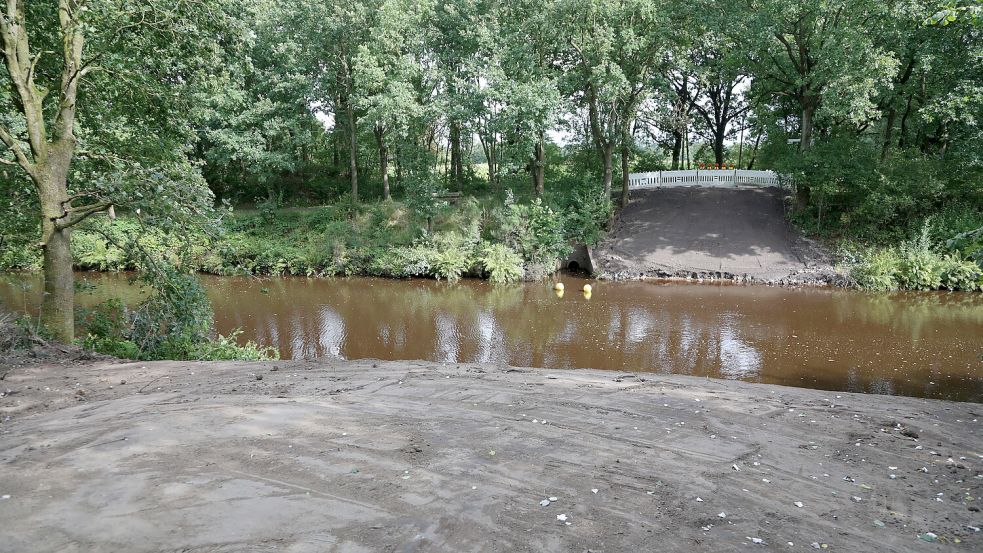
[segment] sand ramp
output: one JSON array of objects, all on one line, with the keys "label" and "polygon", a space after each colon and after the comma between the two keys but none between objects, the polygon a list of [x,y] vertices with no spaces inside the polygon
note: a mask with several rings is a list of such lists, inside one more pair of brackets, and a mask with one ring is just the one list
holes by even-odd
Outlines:
[{"label": "sand ramp", "polygon": [[785,220],[780,189],[771,188],[733,189],[688,187],[684,188],[665,188],[632,192],[632,203],[620,212],[610,234],[596,251],[599,272],[627,277],[712,275],[718,273],[757,280],[778,280],[807,268],[799,252],[798,237]]}]

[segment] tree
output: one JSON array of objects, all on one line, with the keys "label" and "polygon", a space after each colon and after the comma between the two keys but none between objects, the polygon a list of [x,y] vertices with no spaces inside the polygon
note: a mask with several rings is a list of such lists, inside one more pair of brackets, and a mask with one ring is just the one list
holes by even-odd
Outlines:
[{"label": "tree", "polygon": [[419,61],[424,49],[423,37],[417,30],[423,26],[432,7],[429,3],[407,0],[384,0],[375,13],[375,21],[366,43],[360,46],[355,61],[355,106],[364,112],[362,120],[371,125],[378,151],[384,199],[390,200],[389,164],[394,141],[405,141],[416,121],[423,116],[424,106],[419,102],[418,85],[422,78]]},{"label": "tree", "polygon": [[[667,47],[664,31],[667,27],[662,6],[657,2],[639,0],[608,2],[596,0],[568,0],[561,2],[559,18],[569,45],[567,82],[569,93],[576,96],[587,115],[589,138],[601,157],[603,168],[603,193],[605,198],[610,198],[613,176],[613,154],[620,145],[623,158],[628,156],[630,131],[638,109],[652,89],[652,76],[664,57]],[[623,176],[622,204],[628,202],[627,175]]]},{"label": "tree", "polygon": [[327,172],[327,138],[323,124],[313,115],[310,103],[312,84],[297,32],[284,33],[284,29],[293,29],[284,9],[272,0],[249,0],[242,25],[249,28],[241,42],[225,44],[230,63],[210,78],[194,100],[203,122],[199,130],[196,156],[204,161],[203,172],[213,190],[224,198],[252,200],[261,193],[271,200],[282,196],[290,183],[295,185],[294,193],[301,192],[315,175]]},{"label": "tree", "polygon": [[555,1],[545,3],[540,0],[519,0],[503,4],[499,12],[499,25],[502,35],[503,49],[500,78],[496,80],[502,98],[505,104],[501,114],[501,126],[509,144],[524,167],[528,167],[535,196],[542,197],[545,192],[546,149],[545,136],[547,131],[554,128],[563,105],[560,90],[559,56],[564,46],[552,17]]},{"label": "tree", "polygon": [[460,189],[464,176],[464,142],[470,139],[468,125],[483,111],[481,85],[486,65],[486,55],[491,51],[490,42],[494,36],[493,2],[486,0],[451,0],[438,4],[431,17],[428,43],[440,84],[439,95],[436,102],[447,126],[450,155],[449,180]]},{"label": "tree", "polygon": [[356,71],[356,58],[361,48],[372,40],[370,34],[376,12],[380,5],[380,0],[329,0],[321,2],[309,2],[291,3],[285,6],[291,30],[296,33],[298,42],[304,45],[305,63],[312,83],[311,102],[320,109],[331,109],[336,129],[343,129],[348,155],[348,172],[353,202],[359,201],[358,144],[360,110],[357,106]]},{"label": "tree", "polygon": [[[73,308],[74,300],[73,259],[70,240],[72,230],[92,215],[112,209],[113,205],[156,206],[151,216],[162,219],[210,210],[210,193],[187,158],[188,127],[181,125],[182,115],[190,113],[183,94],[193,87],[201,67],[213,60],[204,44],[217,40],[221,30],[235,35],[225,10],[235,4],[214,5],[206,9],[192,2],[101,0],[59,0],[57,5],[8,0],[0,12],[0,43],[3,49],[3,92],[0,98],[0,139],[7,149],[1,163],[18,167],[33,186],[37,199],[44,278],[44,296],[40,319],[54,337],[69,342],[74,336]],[[194,36],[198,44],[191,50],[181,37]]]},{"label": "tree", "polygon": [[[724,11],[724,18],[740,23],[732,26],[738,32],[730,37],[736,44],[748,53],[748,60],[761,94],[790,97],[797,103],[801,117],[800,125],[799,150],[805,152],[812,147],[817,116],[823,111],[828,118],[841,118],[856,122],[866,121],[877,114],[872,100],[879,86],[888,80],[898,63],[882,46],[874,44],[868,30],[875,21],[888,15],[889,5],[879,0],[810,0],[794,3],[777,0],[747,0],[742,4],[735,4],[730,8],[741,11]],[[797,189],[800,208],[809,203],[809,189],[803,185]]]},{"label": "tree", "polygon": [[701,126],[697,127],[710,144],[717,165],[724,164],[724,150],[725,142],[734,132],[733,124],[746,114],[749,108],[744,92],[748,84],[748,78],[739,60],[734,60],[733,50],[712,33],[708,32],[707,36],[711,37],[704,47],[696,52],[696,79],[701,93],[694,99],[693,108],[700,117]]}]

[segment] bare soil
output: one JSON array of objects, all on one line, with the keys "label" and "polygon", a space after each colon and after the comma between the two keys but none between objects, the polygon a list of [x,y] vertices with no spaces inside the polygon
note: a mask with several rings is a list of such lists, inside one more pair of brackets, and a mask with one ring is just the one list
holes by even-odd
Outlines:
[{"label": "bare soil", "polygon": [[786,551],[982,551],[983,463],[979,404],[828,392],[680,376],[524,369],[484,365],[413,362],[124,363],[105,361],[26,364],[11,370],[0,384],[0,552],[435,551],[747,551],[761,548]]},{"label": "bare soil", "polygon": [[720,188],[688,187],[633,191],[630,205],[619,213],[609,234],[593,253],[596,261],[595,272],[602,278],[614,279],[663,278],[722,279],[777,284],[838,284],[842,279],[833,269],[827,256],[818,245],[799,235],[786,221],[781,189],[772,188],[724,189]]}]

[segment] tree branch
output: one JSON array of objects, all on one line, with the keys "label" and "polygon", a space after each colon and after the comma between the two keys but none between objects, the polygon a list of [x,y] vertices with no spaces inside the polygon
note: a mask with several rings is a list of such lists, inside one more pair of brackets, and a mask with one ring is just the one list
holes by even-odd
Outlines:
[{"label": "tree branch", "polygon": [[[14,138],[6,128],[0,125],[0,140],[12,151],[18,163],[29,175],[33,176],[34,165],[27,157],[17,140]],[[6,163],[12,165],[12,162]]]},{"label": "tree branch", "polygon": [[[78,207],[73,207],[69,206],[60,217],[53,219],[56,227],[60,230],[64,230],[80,223],[91,215],[110,209],[112,202],[105,201],[97,203]],[[62,202],[64,204],[69,202]]]},{"label": "tree branch", "polygon": [[788,56],[790,60],[795,68],[800,74],[804,74],[804,70],[800,63],[802,60],[797,60],[793,52],[792,46],[788,40],[780,33],[775,32],[775,36],[784,46],[786,50]]}]

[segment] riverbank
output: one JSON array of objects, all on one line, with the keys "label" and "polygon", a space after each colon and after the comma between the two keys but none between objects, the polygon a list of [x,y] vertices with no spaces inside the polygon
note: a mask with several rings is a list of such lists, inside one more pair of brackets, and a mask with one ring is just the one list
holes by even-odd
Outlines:
[{"label": "riverbank", "polygon": [[[136,215],[121,215],[118,219],[94,218],[73,232],[72,245],[75,269],[109,272],[136,271],[146,268],[147,258],[162,259],[189,272],[218,275],[338,277],[343,276],[418,277],[452,281],[465,277],[487,279],[496,283],[545,280],[572,250],[571,244],[596,243],[609,216],[608,205],[595,196],[572,190],[546,201],[517,202],[510,193],[501,198],[494,196],[454,198],[422,211],[415,205],[393,201],[359,204],[347,202],[297,209],[271,209],[230,212],[220,221],[201,221],[202,225],[171,234],[147,225]],[[16,243],[0,242],[0,272],[40,270],[41,256],[34,240],[25,237]]]},{"label": "riverbank", "polygon": [[0,551],[178,550],[401,551],[561,551],[582,550],[743,551],[761,545],[782,550],[908,551],[925,548],[972,551],[981,547],[983,478],[978,404],[828,392],[680,376],[584,371],[535,370],[487,365],[408,362],[125,363],[112,361],[79,362],[67,357],[17,367],[6,375],[0,400],[0,519],[6,532]]}]

